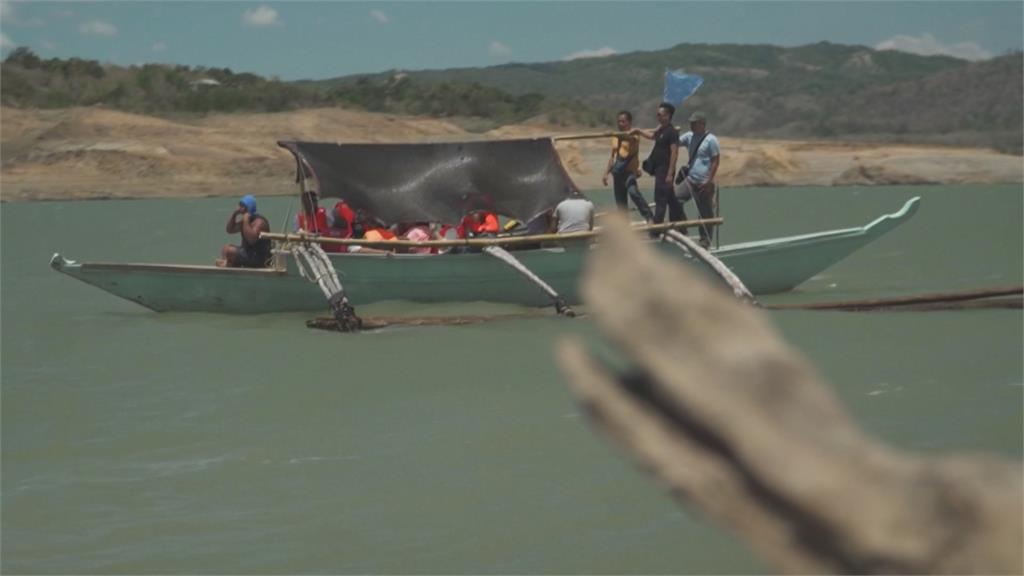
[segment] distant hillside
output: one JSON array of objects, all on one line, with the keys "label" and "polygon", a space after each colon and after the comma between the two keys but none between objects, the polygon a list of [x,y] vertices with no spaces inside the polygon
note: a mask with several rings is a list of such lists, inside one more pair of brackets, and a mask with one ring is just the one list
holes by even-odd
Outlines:
[{"label": "distant hillside", "polygon": [[1022,76],[1024,58],[1020,52],[975,63],[943,56],[926,56],[827,43],[790,48],[766,45],[684,44],[664,50],[569,61],[350,76],[335,79],[285,82],[225,69],[154,64],[123,67],[79,59],[41,59],[26,48],[14,49],[0,67],[0,103],[25,108],[58,108],[92,106],[167,117],[225,112],[272,112],[336,106],[380,112],[448,119],[476,133],[513,123],[534,122],[585,129],[612,126],[615,110],[632,109],[639,126],[653,126],[653,111],[660,99],[665,69],[680,69],[701,75],[706,81],[696,95],[685,103],[677,123],[692,110],[705,110],[716,134],[737,137],[862,140],[990,147],[1020,155],[1024,146]]},{"label": "distant hillside", "polygon": [[458,118],[466,128],[480,131],[542,115],[560,125],[600,125],[606,120],[602,115],[570,99],[533,93],[511,93],[474,82],[436,82],[427,84],[399,75],[387,75],[377,79],[362,78],[328,88],[307,83],[288,83],[227,69],[158,64],[124,67],[80,59],[42,59],[26,47],[15,49],[4,61],[0,74],[0,101],[6,105],[25,108],[65,108],[77,106],[99,106],[110,109],[161,116],[198,115],[219,112],[274,112],[335,106],[399,114],[440,118]]},{"label": "distant hillside", "polygon": [[[866,47],[821,43],[793,48],[762,45],[682,44],[669,49],[569,61],[400,73],[413,81],[428,83],[475,83],[515,94],[534,93],[555,97],[577,99],[588,107],[610,114],[621,107],[632,110],[642,126],[653,124],[653,110],[660,99],[664,69],[680,69],[703,76],[705,84],[684,106],[684,112],[700,109],[708,113],[717,132],[736,136],[799,138],[816,137],[866,139],[988,146],[1020,154],[1022,145],[1022,69],[1024,61],[1020,52],[975,64],[945,56],[920,56],[894,51],[877,51]],[[397,73],[392,71],[374,75],[363,75],[300,83],[330,90],[360,82],[385,82]]]}]

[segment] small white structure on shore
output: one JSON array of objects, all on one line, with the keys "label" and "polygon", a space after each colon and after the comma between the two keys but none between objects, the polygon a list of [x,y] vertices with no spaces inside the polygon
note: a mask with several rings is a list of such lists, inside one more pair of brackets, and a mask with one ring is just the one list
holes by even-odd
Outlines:
[{"label": "small white structure on shore", "polygon": [[206,88],[210,88],[219,86],[223,85],[217,80],[212,78],[202,78],[192,81],[190,85],[193,91],[195,91]]}]

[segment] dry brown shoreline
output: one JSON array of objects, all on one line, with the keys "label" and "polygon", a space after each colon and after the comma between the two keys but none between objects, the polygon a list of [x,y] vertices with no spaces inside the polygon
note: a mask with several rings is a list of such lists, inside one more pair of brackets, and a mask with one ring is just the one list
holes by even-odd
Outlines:
[{"label": "dry brown shoreline", "polygon": [[[450,141],[566,134],[566,129],[541,124],[504,127],[484,134],[471,134],[453,123],[438,119],[395,116],[332,108],[271,114],[227,114],[177,121],[94,108],[54,110],[28,110],[0,107],[0,161],[0,201],[23,201],[173,197],[216,197],[255,193],[261,195],[287,195],[295,192],[291,154],[276,146],[276,140],[392,142],[409,141]],[[981,149],[840,142],[741,139],[719,134],[724,154],[719,179],[725,187],[997,183],[1024,183],[1024,163],[1021,158]],[[600,179],[610,150],[607,139],[560,142],[557,147],[570,176],[583,190],[604,189]]]}]

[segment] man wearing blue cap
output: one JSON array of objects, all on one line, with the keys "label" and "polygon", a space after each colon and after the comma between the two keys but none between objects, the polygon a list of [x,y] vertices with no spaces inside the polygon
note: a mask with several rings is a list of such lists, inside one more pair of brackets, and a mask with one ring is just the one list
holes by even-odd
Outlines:
[{"label": "man wearing blue cap", "polygon": [[235,267],[258,268],[266,267],[269,263],[271,258],[271,240],[260,238],[260,232],[270,232],[269,221],[257,212],[256,199],[251,195],[245,195],[240,200],[237,208],[231,215],[226,226],[226,232],[230,234],[241,233],[241,245],[225,245],[222,250],[221,258],[216,261],[216,265],[222,267]]}]

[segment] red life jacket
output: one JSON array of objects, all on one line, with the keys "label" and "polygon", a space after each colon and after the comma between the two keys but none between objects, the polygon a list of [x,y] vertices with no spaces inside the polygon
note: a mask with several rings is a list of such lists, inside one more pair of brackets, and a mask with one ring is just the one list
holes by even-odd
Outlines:
[{"label": "red life jacket", "polygon": [[466,215],[462,220],[458,228],[462,230],[459,235],[460,239],[466,237],[466,233],[471,232],[475,235],[483,233],[493,233],[497,234],[500,230],[499,222],[497,217],[494,213],[481,211],[477,213],[482,217],[482,220],[478,220],[475,214]]},{"label": "red life jacket", "polygon": [[[352,234],[352,223],[355,217],[355,213],[351,209],[344,201],[340,201],[334,206],[333,210],[336,219],[340,217],[345,223],[344,227],[330,226],[326,226],[321,235],[332,238],[350,238]],[[337,244],[325,244],[321,245],[325,252],[336,253],[343,253],[348,252],[348,246]]]},{"label": "red life jacket", "polygon": [[339,201],[334,207],[335,213],[341,216],[348,224],[350,229],[355,219],[355,213],[348,205],[345,201]]},{"label": "red life jacket", "polygon": [[[299,227],[307,232],[333,238],[347,238],[351,236],[351,224],[343,230],[329,227],[327,223],[326,212],[322,207],[318,207],[311,223],[307,222],[306,214],[302,213],[298,214],[298,219]],[[348,252],[348,248],[344,245],[323,243],[321,247],[325,252],[334,253]]]},{"label": "red life jacket", "polygon": [[326,232],[327,228],[326,212],[322,207],[318,207],[315,212],[312,222],[307,222],[306,214],[303,212],[298,213],[298,219],[299,227],[304,230],[311,233],[318,233],[322,234]]},{"label": "red life jacket", "polygon": [[457,227],[457,231],[459,238],[466,238],[471,234],[475,235],[479,233],[482,225],[477,220],[475,214],[470,214],[465,216],[464,216],[460,223]]},{"label": "red life jacket", "polygon": [[[351,228],[341,229],[331,227],[326,229],[322,236],[333,238],[347,238],[351,237]],[[320,245],[324,251],[330,253],[343,253],[348,252],[348,245],[325,243]]]}]

